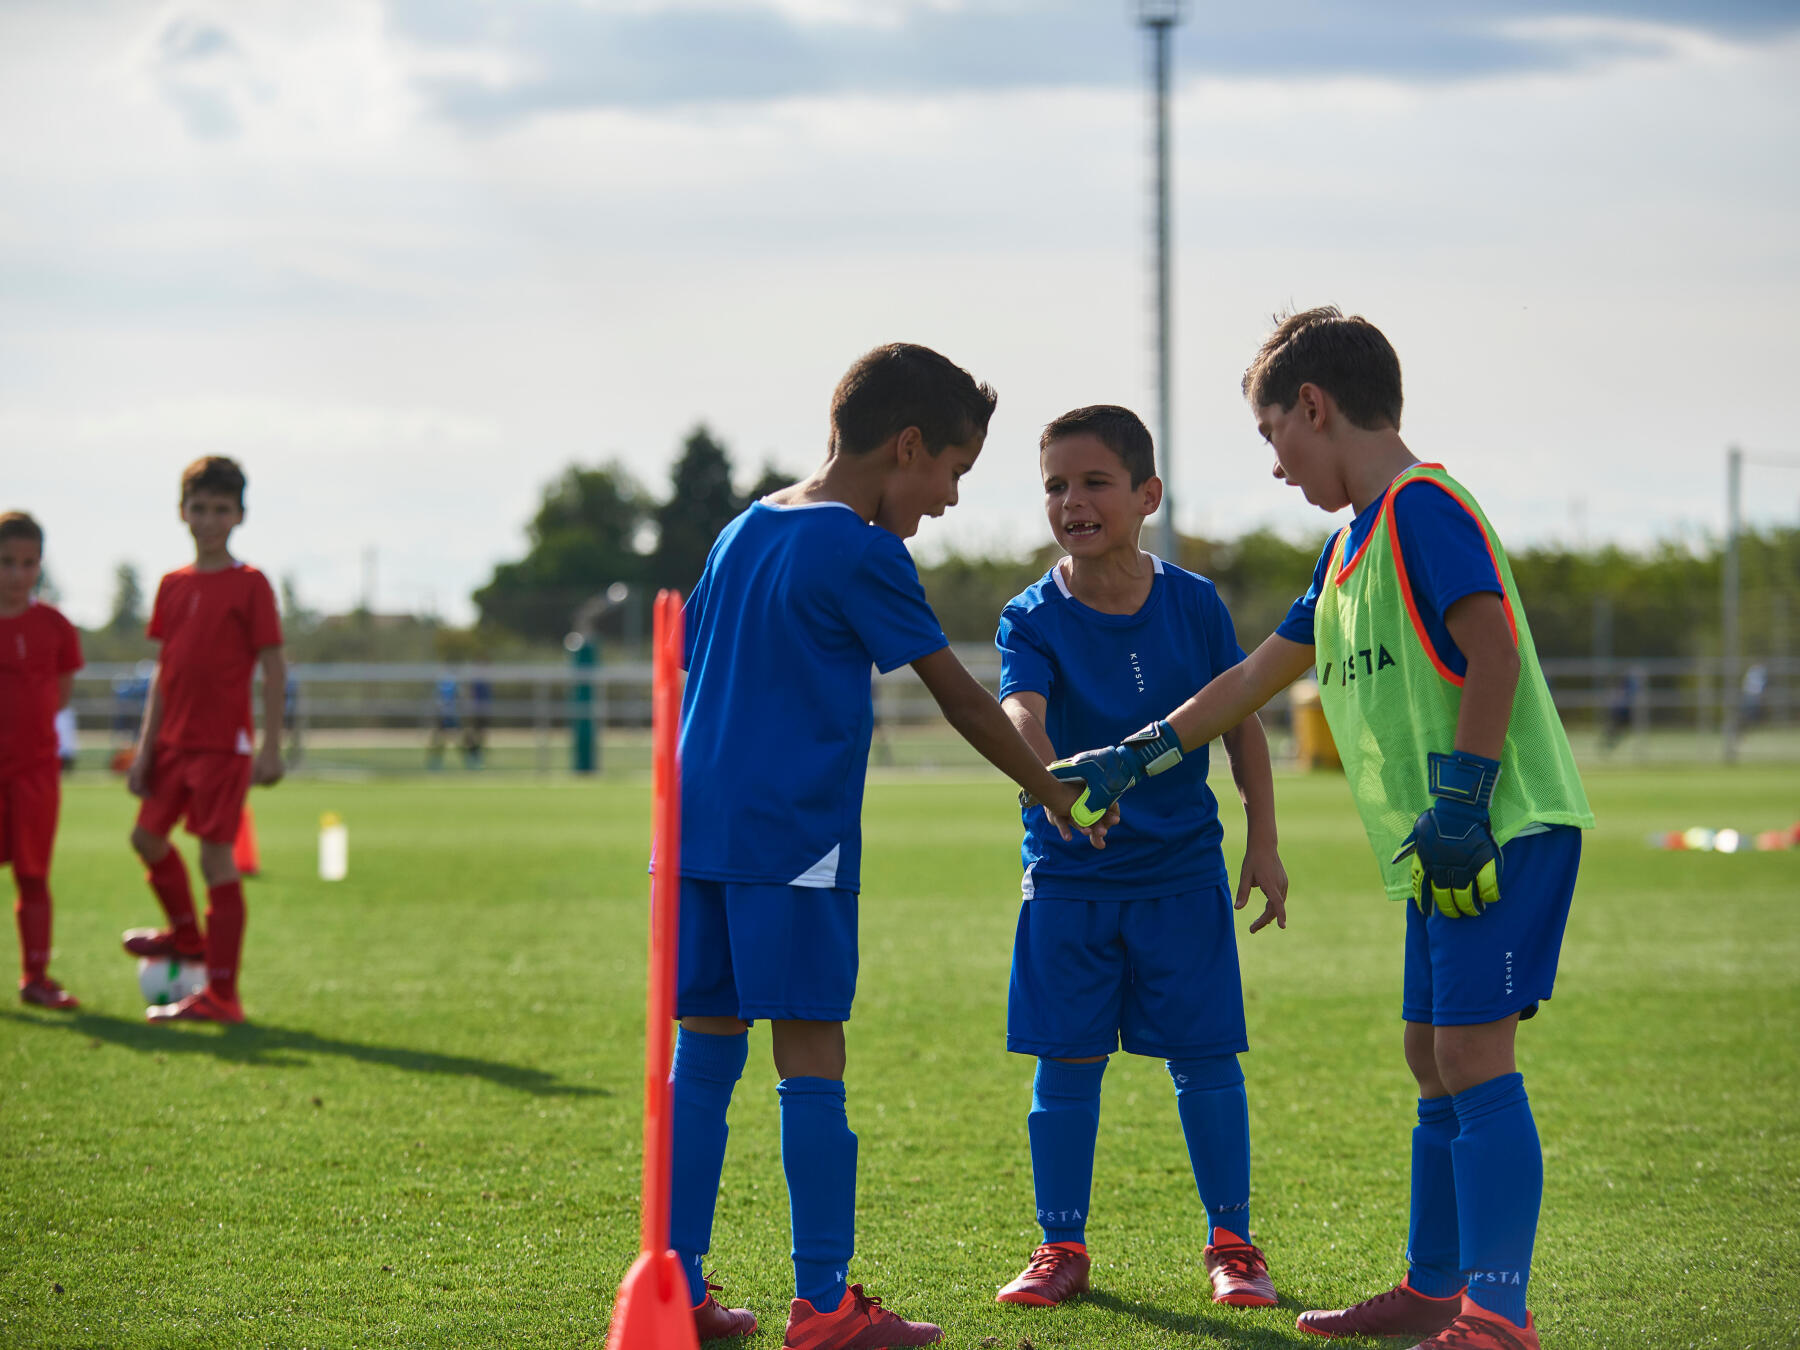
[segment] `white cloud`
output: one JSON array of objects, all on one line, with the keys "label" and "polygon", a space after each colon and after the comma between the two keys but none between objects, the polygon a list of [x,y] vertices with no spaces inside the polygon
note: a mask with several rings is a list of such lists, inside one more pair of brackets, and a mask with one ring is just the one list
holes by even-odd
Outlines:
[{"label": "white cloud", "polygon": [[[422,57],[356,0],[294,5],[0,10],[0,484],[49,525],[51,567],[80,617],[99,618],[121,556],[152,574],[179,561],[184,543],[169,500],[180,464],[203,451],[240,454],[253,481],[244,552],[327,608],[356,600],[363,548],[381,549],[384,604],[435,605],[458,618],[496,559],[516,555],[538,488],[568,461],[622,456],[657,488],[682,434],[703,417],[730,446],[746,479],[767,455],[800,472],[820,453],[829,388],[855,353],[895,336],[936,344],[1001,390],[995,433],[958,509],[920,537],[924,550],[1040,539],[1033,448],[1037,426],[1070,405],[1104,399],[1150,408],[1143,102],[1136,90],[1054,89],[935,96],[796,99],[709,109],[563,112],[467,138],[438,123],[413,92]],[[1409,438],[1469,481],[1513,540],[1572,533],[1634,541],[1721,516],[1723,445],[1794,451],[1777,405],[1795,358],[1791,316],[1800,302],[1793,99],[1800,47],[1564,26],[1526,36],[1620,48],[1604,66],[1443,84],[1373,80],[1188,80],[1178,103],[1177,497],[1184,525],[1227,534],[1263,523],[1313,530],[1325,522],[1276,486],[1236,394],[1236,378],[1274,307],[1333,299],[1382,323],[1407,363]],[[157,61],[171,30],[192,46],[237,123],[232,137],[201,139],[165,98]],[[1767,472],[1757,518],[1794,520],[1800,489]]]}]

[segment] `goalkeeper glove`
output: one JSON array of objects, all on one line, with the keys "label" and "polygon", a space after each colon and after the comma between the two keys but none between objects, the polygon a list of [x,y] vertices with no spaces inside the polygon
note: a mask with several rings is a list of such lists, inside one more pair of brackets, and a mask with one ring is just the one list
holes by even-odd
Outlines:
[{"label": "goalkeeper glove", "polygon": [[1435,804],[1417,817],[1414,828],[1392,861],[1411,858],[1412,900],[1423,915],[1431,902],[1445,918],[1475,917],[1500,899],[1500,854],[1489,821],[1489,805],[1500,771],[1500,762],[1458,750],[1452,755],[1428,754],[1428,782]]},{"label": "goalkeeper glove", "polygon": [[[1099,820],[1112,803],[1142,777],[1158,775],[1181,761],[1182,755],[1179,739],[1168,722],[1159,720],[1127,738],[1118,746],[1086,752],[1048,764],[1049,771],[1060,780],[1085,784],[1087,791],[1079,798],[1071,815],[1078,825],[1086,827]],[[1026,794],[1021,792],[1021,806],[1037,804]]]}]

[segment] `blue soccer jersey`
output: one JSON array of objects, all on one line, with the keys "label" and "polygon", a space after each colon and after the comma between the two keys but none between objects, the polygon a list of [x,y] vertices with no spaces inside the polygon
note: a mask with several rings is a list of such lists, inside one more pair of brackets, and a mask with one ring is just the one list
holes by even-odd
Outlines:
[{"label": "blue soccer jersey", "polygon": [[687,679],[683,700],[681,738],[683,876],[719,881],[859,890],[862,797],[873,722],[871,665],[888,672],[948,645],[925,596],[914,563],[900,539],[837,502],[782,507],[760,501],[731,521],[716,541],[684,612]]},{"label": "blue soccer jersey", "polygon": [[[1026,691],[1046,697],[1048,735],[1058,756],[1113,744],[1167,713],[1207,682],[1244,659],[1229,615],[1211,581],[1156,559],[1150,596],[1134,615],[1097,612],[1071,596],[1059,563],[1003,610],[996,639],[1002,658],[1000,697]],[[1095,849],[1080,835],[1065,843],[1039,808],[1024,812],[1023,888],[1026,898],[1118,901],[1164,897],[1226,882],[1217,802],[1206,782],[1208,751],[1204,746],[1161,775],[1143,780],[1121,803],[1122,821],[1108,833],[1104,851]]]},{"label": "blue soccer jersey", "polygon": [[[1394,497],[1394,519],[1409,584],[1423,625],[1442,664],[1459,678],[1466,673],[1467,661],[1449,635],[1444,616],[1453,604],[1471,593],[1488,592],[1504,595],[1494,558],[1474,517],[1456,499],[1426,478],[1406,484]],[[1314,614],[1333,550],[1336,534],[1327,539],[1306,594],[1296,600],[1275,632],[1284,639],[1314,646]],[[1380,513],[1383,497],[1378,497],[1352,519],[1343,556],[1353,557],[1373,528]]]}]

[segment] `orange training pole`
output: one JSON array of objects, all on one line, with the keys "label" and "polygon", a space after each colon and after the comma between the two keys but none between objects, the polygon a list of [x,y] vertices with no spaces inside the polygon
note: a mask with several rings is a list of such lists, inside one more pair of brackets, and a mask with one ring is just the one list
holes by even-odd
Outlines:
[{"label": "orange training pole", "polygon": [[681,596],[666,589],[656,596],[653,631],[653,859],[648,976],[644,1133],[640,1254],[620,1286],[607,1339],[608,1350],[699,1350],[684,1273],[667,1241],[671,1159],[670,1093],[668,1077],[672,1048],[679,901],[680,803],[678,740],[683,642]]}]

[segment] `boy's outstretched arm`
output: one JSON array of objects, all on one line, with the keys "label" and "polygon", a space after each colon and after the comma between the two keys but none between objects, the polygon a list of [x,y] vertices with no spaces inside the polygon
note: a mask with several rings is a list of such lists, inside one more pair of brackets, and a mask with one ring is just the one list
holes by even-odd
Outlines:
[{"label": "boy's outstretched arm", "polygon": [[1158,774],[1177,764],[1185,753],[1236,727],[1312,665],[1315,647],[1272,635],[1245,660],[1219,676],[1162,721],[1154,722],[1116,746],[1084,751],[1050,766],[1057,777],[1070,781],[1078,776],[1090,785],[1089,806],[1113,802],[1141,778]]},{"label": "boy's outstretched arm", "polygon": [[1217,677],[1165,719],[1178,736],[1183,752],[1195,749],[1232,729],[1263,707],[1268,701],[1314,665],[1314,646],[1293,642],[1278,635],[1271,635],[1241,662]]},{"label": "boy's outstretched arm", "polygon": [[1014,692],[1001,701],[1003,711],[1024,740],[1038,755],[1041,762],[1047,765],[1057,757],[1044,723],[1047,713],[1047,700],[1040,693]]},{"label": "boy's outstretched arm", "polygon": [[[1053,777],[990,692],[968,672],[949,647],[941,648],[911,664],[953,728],[993,765],[1045,805],[1047,813],[1066,839],[1074,826],[1071,809],[1086,795],[1086,785],[1061,781]],[[1084,831],[1096,847],[1103,847],[1105,830],[1116,820],[1116,812],[1112,811]]]},{"label": "boy's outstretched arm", "polygon": [[1254,934],[1273,921],[1285,930],[1288,878],[1278,853],[1272,772],[1267,740],[1258,715],[1253,713],[1222,736],[1246,817],[1246,848],[1233,908],[1241,910],[1246,906],[1253,886],[1265,894],[1265,908],[1248,930]]}]

